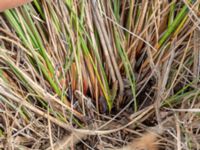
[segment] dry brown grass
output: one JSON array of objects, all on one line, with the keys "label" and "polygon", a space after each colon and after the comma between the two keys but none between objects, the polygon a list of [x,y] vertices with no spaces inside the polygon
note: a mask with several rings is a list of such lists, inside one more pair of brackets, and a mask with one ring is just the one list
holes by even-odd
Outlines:
[{"label": "dry brown grass", "polygon": [[121,148],[125,149],[172,150],[200,150],[200,109],[200,81],[200,1],[196,0],[183,0],[179,1],[173,0],[90,0],[34,0],[32,3],[12,10],[7,10],[0,15],[0,149],[51,149],[55,150],[62,149],[114,149]]}]

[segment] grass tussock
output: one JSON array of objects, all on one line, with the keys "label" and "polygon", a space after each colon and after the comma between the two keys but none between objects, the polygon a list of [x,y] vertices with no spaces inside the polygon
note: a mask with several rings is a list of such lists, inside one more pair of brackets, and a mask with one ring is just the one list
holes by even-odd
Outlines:
[{"label": "grass tussock", "polygon": [[[0,149],[74,149],[114,149],[125,146],[131,141],[134,142],[127,146],[133,148],[139,140],[140,147],[142,142],[150,140],[150,144],[146,143],[148,150],[166,149],[191,150],[199,149],[200,134],[199,127],[200,119],[199,115],[200,99],[199,81],[200,73],[200,2],[196,0],[183,0],[179,1],[173,0],[155,0],[149,1],[143,0],[50,0],[35,0],[31,3],[11,10],[7,10],[0,15]],[[157,145],[151,145],[155,141]]]}]

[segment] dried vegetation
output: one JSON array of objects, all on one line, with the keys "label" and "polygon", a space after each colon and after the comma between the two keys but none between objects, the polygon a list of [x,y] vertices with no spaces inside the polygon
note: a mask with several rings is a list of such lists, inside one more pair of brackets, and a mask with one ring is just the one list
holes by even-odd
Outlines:
[{"label": "dried vegetation", "polygon": [[125,150],[131,149],[166,150],[196,150],[200,149],[200,71],[200,0],[194,0],[34,0],[33,2],[19,8],[3,12],[0,16],[0,149],[50,149],[54,150],[63,149],[106,149],[114,149],[121,148]]}]

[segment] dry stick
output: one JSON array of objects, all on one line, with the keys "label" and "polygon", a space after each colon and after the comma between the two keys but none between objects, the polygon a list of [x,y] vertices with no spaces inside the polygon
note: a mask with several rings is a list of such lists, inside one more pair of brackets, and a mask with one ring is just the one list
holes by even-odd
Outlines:
[{"label": "dry stick", "polygon": [[[53,144],[52,133],[52,129],[51,131],[52,126],[51,128],[51,122],[48,116],[47,122],[48,120],[48,127],[49,137],[51,149],[54,150]],[[50,116],[49,112],[49,108],[47,114],[49,117]]]},{"label": "dry stick", "polygon": [[[108,53],[108,57],[110,56],[112,63],[113,66],[117,77],[119,82],[119,93],[118,97],[119,95],[117,102],[117,107],[119,110],[119,105],[121,104],[123,95],[124,87],[123,81],[117,64],[116,60],[114,56],[114,54],[112,50],[112,48],[110,44],[109,39],[106,32],[105,26],[102,20],[102,17],[100,15],[98,10],[99,10],[97,6],[96,6],[94,2],[92,3],[94,8],[94,9],[97,19],[94,20],[96,20],[96,24],[97,28],[101,34],[101,32],[103,32],[102,39],[106,38],[105,39],[105,41],[104,41],[107,46]],[[106,49],[103,50],[106,51]],[[114,82],[116,81],[114,80],[113,80]]]},{"label": "dry stick", "polygon": [[177,132],[177,150],[181,150],[182,149],[181,146],[181,135],[180,126],[178,120],[179,119],[175,119]]},{"label": "dry stick", "polygon": [[[197,28],[194,32],[193,42],[194,46],[194,63],[193,67],[194,77],[195,81],[197,77],[198,79],[200,75],[200,41],[199,43],[200,37],[200,32]],[[197,83],[195,83],[197,86],[198,80]]]}]

